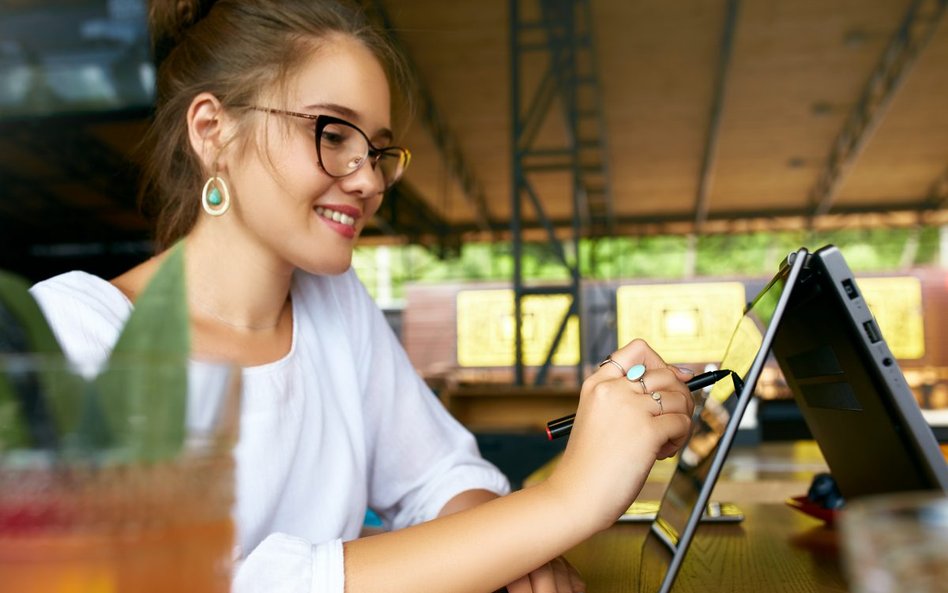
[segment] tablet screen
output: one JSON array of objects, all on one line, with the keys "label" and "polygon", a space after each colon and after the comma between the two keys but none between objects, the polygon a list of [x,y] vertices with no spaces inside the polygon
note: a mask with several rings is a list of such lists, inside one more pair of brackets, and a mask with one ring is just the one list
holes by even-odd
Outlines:
[{"label": "tablet screen", "polygon": [[769,351],[774,331],[789,295],[788,286],[792,286],[805,258],[805,250],[795,253],[796,265],[785,265],[749,306],[734,331],[720,367],[734,371],[741,379],[734,381],[723,380],[717,383],[706,396],[697,394],[694,429],[691,437],[679,454],[674,472],[665,493],[655,520],[652,524],[642,551],[639,592],[644,593],[667,591],[702,512],[695,510],[705,504],[724,460],[717,453],[725,436],[729,446]]}]

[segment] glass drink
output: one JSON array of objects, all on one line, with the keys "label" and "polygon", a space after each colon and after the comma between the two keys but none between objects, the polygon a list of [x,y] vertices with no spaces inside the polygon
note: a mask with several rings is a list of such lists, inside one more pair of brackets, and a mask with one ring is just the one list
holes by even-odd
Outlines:
[{"label": "glass drink", "polygon": [[[234,486],[232,448],[236,439],[239,398],[239,369],[227,365],[148,360],[126,360],[110,365],[111,373],[93,380],[73,365],[36,356],[0,358],[0,590],[12,593],[120,593],[180,592],[223,593],[229,591],[234,540],[231,518]],[[169,395],[168,389],[177,379],[187,392]],[[113,393],[113,399],[89,393]]]},{"label": "glass drink", "polygon": [[848,502],[842,514],[841,523],[845,565],[851,588],[856,593],[938,593],[948,591],[948,495],[942,492],[912,492],[872,496]]}]

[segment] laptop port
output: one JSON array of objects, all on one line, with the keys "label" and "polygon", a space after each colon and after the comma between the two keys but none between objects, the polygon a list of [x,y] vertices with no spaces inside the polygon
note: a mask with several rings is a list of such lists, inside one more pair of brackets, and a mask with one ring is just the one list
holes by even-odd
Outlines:
[{"label": "laptop port", "polygon": [[854,282],[850,279],[845,279],[841,282],[847,296],[851,299],[855,299],[859,296],[856,288]]},{"label": "laptop port", "polygon": [[874,321],[871,320],[864,323],[863,326],[869,339],[871,343],[876,343],[882,340],[881,333]]}]

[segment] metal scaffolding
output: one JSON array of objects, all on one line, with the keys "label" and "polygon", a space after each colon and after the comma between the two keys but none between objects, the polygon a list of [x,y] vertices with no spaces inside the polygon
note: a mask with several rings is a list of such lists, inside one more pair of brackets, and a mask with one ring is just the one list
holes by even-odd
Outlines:
[{"label": "metal scaffolding", "polygon": [[[571,317],[580,315],[581,279],[579,256],[579,238],[609,235],[614,217],[606,163],[605,126],[603,119],[588,0],[509,0],[510,16],[512,141],[512,201],[510,226],[514,264],[515,375],[517,385],[524,385],[523,334],[523,299],[535,295],[568,295],[570,304],[556,332],[544,361],[534,377],[534,385],[546,383],[554,354],[561,342]],[[567,271],[569,282],[561,285],[527,286],[523,276],[522,259],[524,244],[524,201],[531,205],[536,220],[545,230],[550,251]],[[570,238],[563,240],[556,235],[553,221],[546,214],[543,200],[530,179],[548,173],[567,173],[571,177],[572,213]],[[537,140],[542,129],[549,124],[554,105],[560,105],[566,136],[560,144],[539,146]],[[578,383],[583,379],[583,346],[576,366]],[[532,79],[538,82],[526,89]]]}]

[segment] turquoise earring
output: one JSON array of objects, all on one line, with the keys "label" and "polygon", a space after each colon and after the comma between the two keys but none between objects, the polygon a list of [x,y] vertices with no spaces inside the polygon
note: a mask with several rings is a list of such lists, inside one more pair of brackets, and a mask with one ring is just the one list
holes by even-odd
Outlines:
[{"label": "turquoise earring", "polygon": [[223,179],[217,175],[213,175],[208,179],[203,188],[202,193],[202,205],[205,212],[212,216],[220,216],[226,213],[230,206],[230,196],[228,188]]}]

